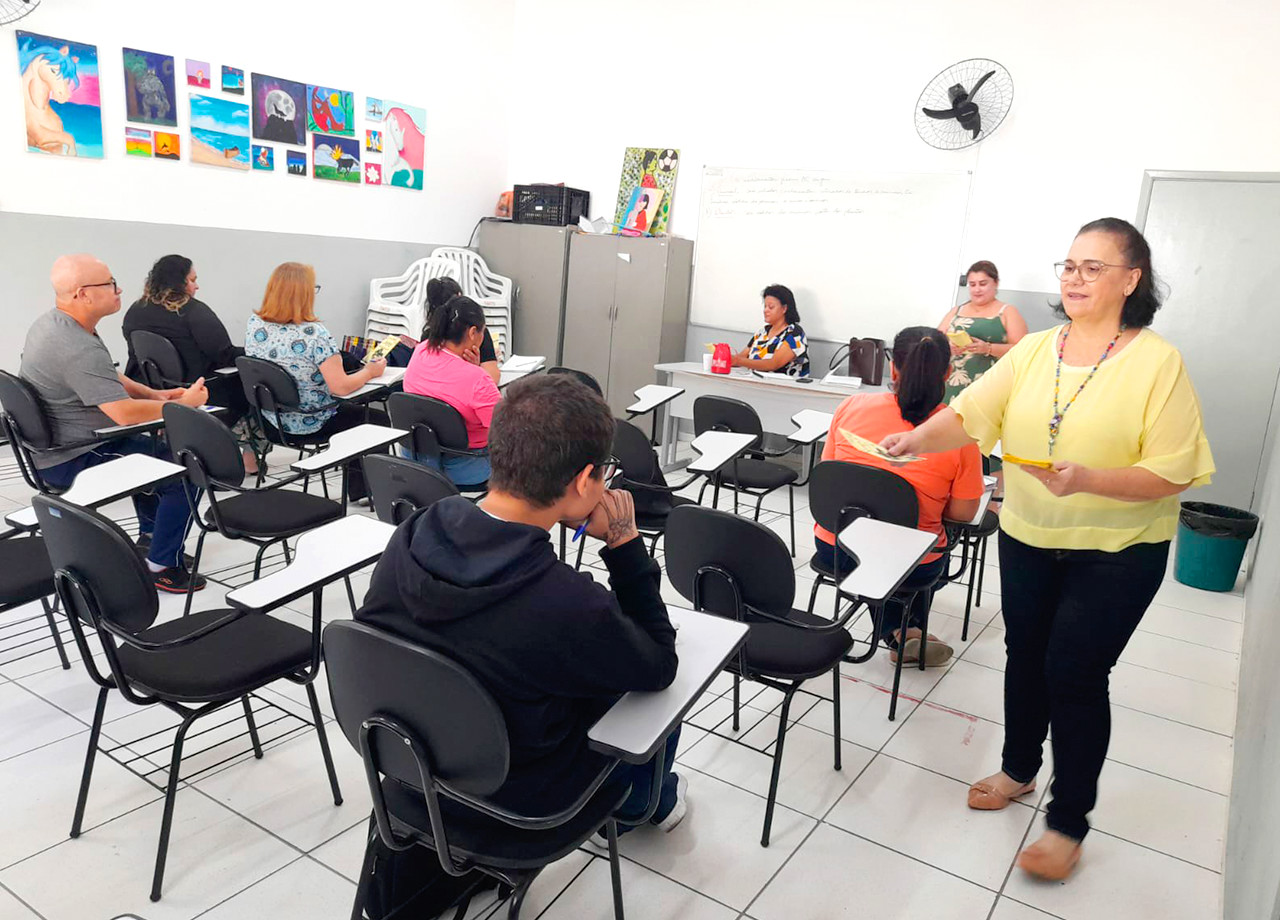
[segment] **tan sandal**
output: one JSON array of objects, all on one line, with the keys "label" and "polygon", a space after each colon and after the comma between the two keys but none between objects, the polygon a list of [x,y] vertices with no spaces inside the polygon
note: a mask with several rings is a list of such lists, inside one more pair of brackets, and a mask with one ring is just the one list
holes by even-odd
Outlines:
[{"label": "tan sandal", "polygon": [[[955,655],[952,647],[938,639],[930,637],[926,649],[926,667],[937,667],[945,664]],[[903,659],[903,664],[917,664],[919,660],[919,650],[922,641],[918,638],[908,638],[902,647]],[[890,656],[891,663],[897,664],[897,652],[891,649]]]},{"label": "tan sandal", "polygon": [[993,811],[1006,809],[1013,799],[1032,793],[1036,788],[1036,782],[1033,778],[1031,782],[1024,784],[1011,794],[1005,794],[987,781],[979,781],[972,784],[969,789],[968,796],[968,807],[975,810],[989,810]]},{"label": "tan sandal", "polygon": [[[1017,865],[1031,876],[1048,881],[1062,881],[1070,876],[1081,858],[1081,844],[1055,832],[1049,831],[1037,841],[1023,850],[1017,858]],[[1067,849],[1044,841],[1051,833],[1075,845]]]}]

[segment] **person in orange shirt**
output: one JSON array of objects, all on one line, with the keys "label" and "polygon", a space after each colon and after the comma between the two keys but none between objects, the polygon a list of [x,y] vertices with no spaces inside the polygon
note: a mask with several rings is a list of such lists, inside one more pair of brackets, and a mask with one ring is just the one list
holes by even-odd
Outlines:
[{"label": "person in orange shirt", "polygon": [[[886,616],[881,628],[881,638],[895,657],[900,643],[905,662],[918,662],[921,628],[932,601],[932,590],[919,590],[933,583],[944,571],[946,564],[943,519],[970,520],[975,514],[984,488],[980,451],[971,443],[958,449],[924,455],[920,461],[895,464],[856,449],[839,433],[842,428],[878,444],[887,435],[910,431],[942,409],[951,356],[949,342],[941,331],[928,327],[908,327],[897,334],[892,348],[892,392],[849,396],[836,410],[821,460],[837,460],[886,469],[907,480],[915,489],[919,505],[918,529],[939,534],[938,550],[928,555],[902,585],[904,591],[918,590],[912,605],[905,642],[899,636],[898,617]],[[849,572],[855,561],[836,545],[833,533],[815,525],[815,541],[819,562],[834,566],[836,553],[840,553],[839,568]],[[953,649],[930,634],[926,652],[926,666],[939,666],[952,658]]]}]

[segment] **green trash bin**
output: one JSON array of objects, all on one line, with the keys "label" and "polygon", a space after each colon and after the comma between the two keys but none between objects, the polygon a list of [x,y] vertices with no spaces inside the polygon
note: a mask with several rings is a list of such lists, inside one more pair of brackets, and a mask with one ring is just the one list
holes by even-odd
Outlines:
[{"label": "green trash bin", "polygon": [[1175,560],[1174,578],[1179,582],[1199,589],[1222,592],[1230,591],[1234,586],[1248,542],[1256,532],[1258,517],[1250,512],[1222,505],[1198,502],[1185,502],[1181,504]]}]

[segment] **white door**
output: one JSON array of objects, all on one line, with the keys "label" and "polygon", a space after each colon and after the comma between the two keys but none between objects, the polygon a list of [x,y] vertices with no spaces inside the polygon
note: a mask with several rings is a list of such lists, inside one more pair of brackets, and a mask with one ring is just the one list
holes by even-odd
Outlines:
[{"label": "white door", "polygon": [[1217,467],[1211,486],[1185,494],[1187,500],[1208,501],[1249,509],[1254,505],[1264,454],[1269,452],[1271,416],[1280,363],[1280,174],[1147,174],[1150,187],[1145,214],[1140,206],[1139,224],[1151,246],[1156,272],[1168,286],[1168,296],[1151,327],[1179,348],[1201,400],[1206,429]]}]

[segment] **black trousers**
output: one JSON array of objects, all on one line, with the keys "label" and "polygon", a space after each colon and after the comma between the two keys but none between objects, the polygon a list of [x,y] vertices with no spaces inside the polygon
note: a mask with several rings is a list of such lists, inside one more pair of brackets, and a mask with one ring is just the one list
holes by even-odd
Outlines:
[{"label": "black trousers", "polygon": [[1089,828],[1087,816],[1096,802],[1098,778],[1106,756],[1110,733],[1109,674],[1157,591],[1165,574],[1169,543],[1138,544],[1117,552],[1039,549],[1020,542],[1001,531],[999,541],[1003,612],[1006,634],[1004,773],[1018,782],[1029,782],[1041,768],[1043,743],[1051,725],[1055,774],[1046,813],[1048,827],[1076,840],[1083,839]]}]

